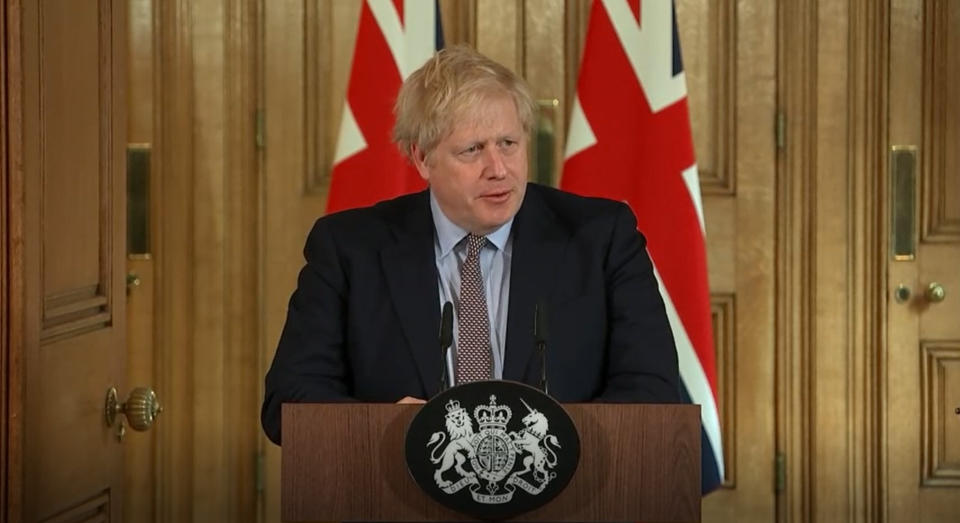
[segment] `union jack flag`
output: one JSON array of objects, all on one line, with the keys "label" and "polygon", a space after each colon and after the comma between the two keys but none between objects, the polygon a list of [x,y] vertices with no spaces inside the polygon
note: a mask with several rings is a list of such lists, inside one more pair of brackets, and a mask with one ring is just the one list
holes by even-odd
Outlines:
[{"label": "union jack flag", "polygon": [[392,131],[394,123],[393,106],[402,81],[424,63],[444,44],[436,0],[366,0],[362,6],[347,93],[333,165],[326,213],[371,205],[380,201],[424,189],[427,185],[411,164],[402,156],[392,140]]},{"label": "union jack flag", "polygon": [[702,405],[702,490],[704,494],[718,488],[724,471],[720,426],[716,397],[716,369],[711,321],[701,198],[689,119],[686,88],[673,3],[662,0],[595,0],[592,8],[569,130],[561,188],[573,192],[625,201],[636,214],[639,229],[645,236],[677,347],[680,373],[687,401]]}]

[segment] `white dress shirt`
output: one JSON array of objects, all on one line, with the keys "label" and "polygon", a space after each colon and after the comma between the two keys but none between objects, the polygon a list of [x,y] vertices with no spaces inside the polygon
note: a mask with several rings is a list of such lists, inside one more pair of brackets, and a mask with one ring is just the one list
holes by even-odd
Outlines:
[{"label": "white dress shirt", "polygon": [[[479,263],[484,286],[490,325],[490,343],[492,351],[493,375],[494,379],[502,379],[503,370],[509,296],[512,243],[512,229],[513,217],[507,222],[486,236],[488,243],[480,252]],[[460,285],[460,267],[466,257],[466,242],[463,241],[469,232],[456,225],[443,214],[435,197],[431,191],[430,201],[435,231],[434,243],[439,289],[439,306],[442,312],[443,304],[449,301],[454,304],[453,343],[447,357],[449,384],[454,386],[458,325],[457,321]]]}]

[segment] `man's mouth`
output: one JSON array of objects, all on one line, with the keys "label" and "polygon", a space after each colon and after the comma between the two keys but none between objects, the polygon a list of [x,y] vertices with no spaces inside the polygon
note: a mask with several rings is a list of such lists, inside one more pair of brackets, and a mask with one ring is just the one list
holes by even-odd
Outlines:
[{"label": "man's mouth", "polygon": [[495,203],[501,203],[509,199],[511,192],[510,190],[505,190],[501,191],[494,191],[482,194],[481,197],[482,200]]}]

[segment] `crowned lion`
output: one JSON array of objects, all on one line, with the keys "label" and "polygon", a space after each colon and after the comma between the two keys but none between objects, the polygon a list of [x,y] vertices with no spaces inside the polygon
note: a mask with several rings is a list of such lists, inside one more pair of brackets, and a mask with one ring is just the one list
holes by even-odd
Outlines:
[{"label": "crowned lion", "polygon": [[[463,464],[474,455],[474,449],[471,442],[474,433],[471,419],[467,411],[462,408],[457,401],[451,401],[447,403],[446,426],[446,434],[438,431],[432,435],[427,445],[428,448],[433,447],[430,458],[433,464],[441,464],[434,474],[434,478],[438,486],[442,488],[449,486],[452,482],[443,478],[443,474],[452,467],[463,477],[474,477],[475,474],[464,469]],[[449,434],[450,442],[444,447],[443,445]],[[443,446],[442,453],[438,456],[437,452]],[[466,458],[463,453],[467,454]]]}]

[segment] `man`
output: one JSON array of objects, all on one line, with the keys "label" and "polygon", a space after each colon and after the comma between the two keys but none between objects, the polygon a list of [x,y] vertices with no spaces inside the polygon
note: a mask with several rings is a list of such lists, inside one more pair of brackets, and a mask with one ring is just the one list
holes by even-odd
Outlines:
[{"label": "man", "polygon": [[533,327],[536,304],[548,310],[549,336],[546,363],[550,392],[558,401],[679,402],[679,379],[675,347],[644,240],[627,205],[609,200],[584,198],[527,182],[528,144],[534,120],[534,104],[525,83],[505,67],[464,46],[442,50],[403,84],[396,105],[395,140],[429,185],[429,190],[365,208],[336,213],[317,220],[304,249],[306,261],[290,303],[287,320],[267,380],[261,423],[270,439],[280,444],[280,414],[282,402],[420,402],[440,391],[441,371],[438,336],[442,304],[454,303],[454,342],[447,362],[452,384],[482,379],[507,379],[537,385],[542,361],[535,356]]}]

